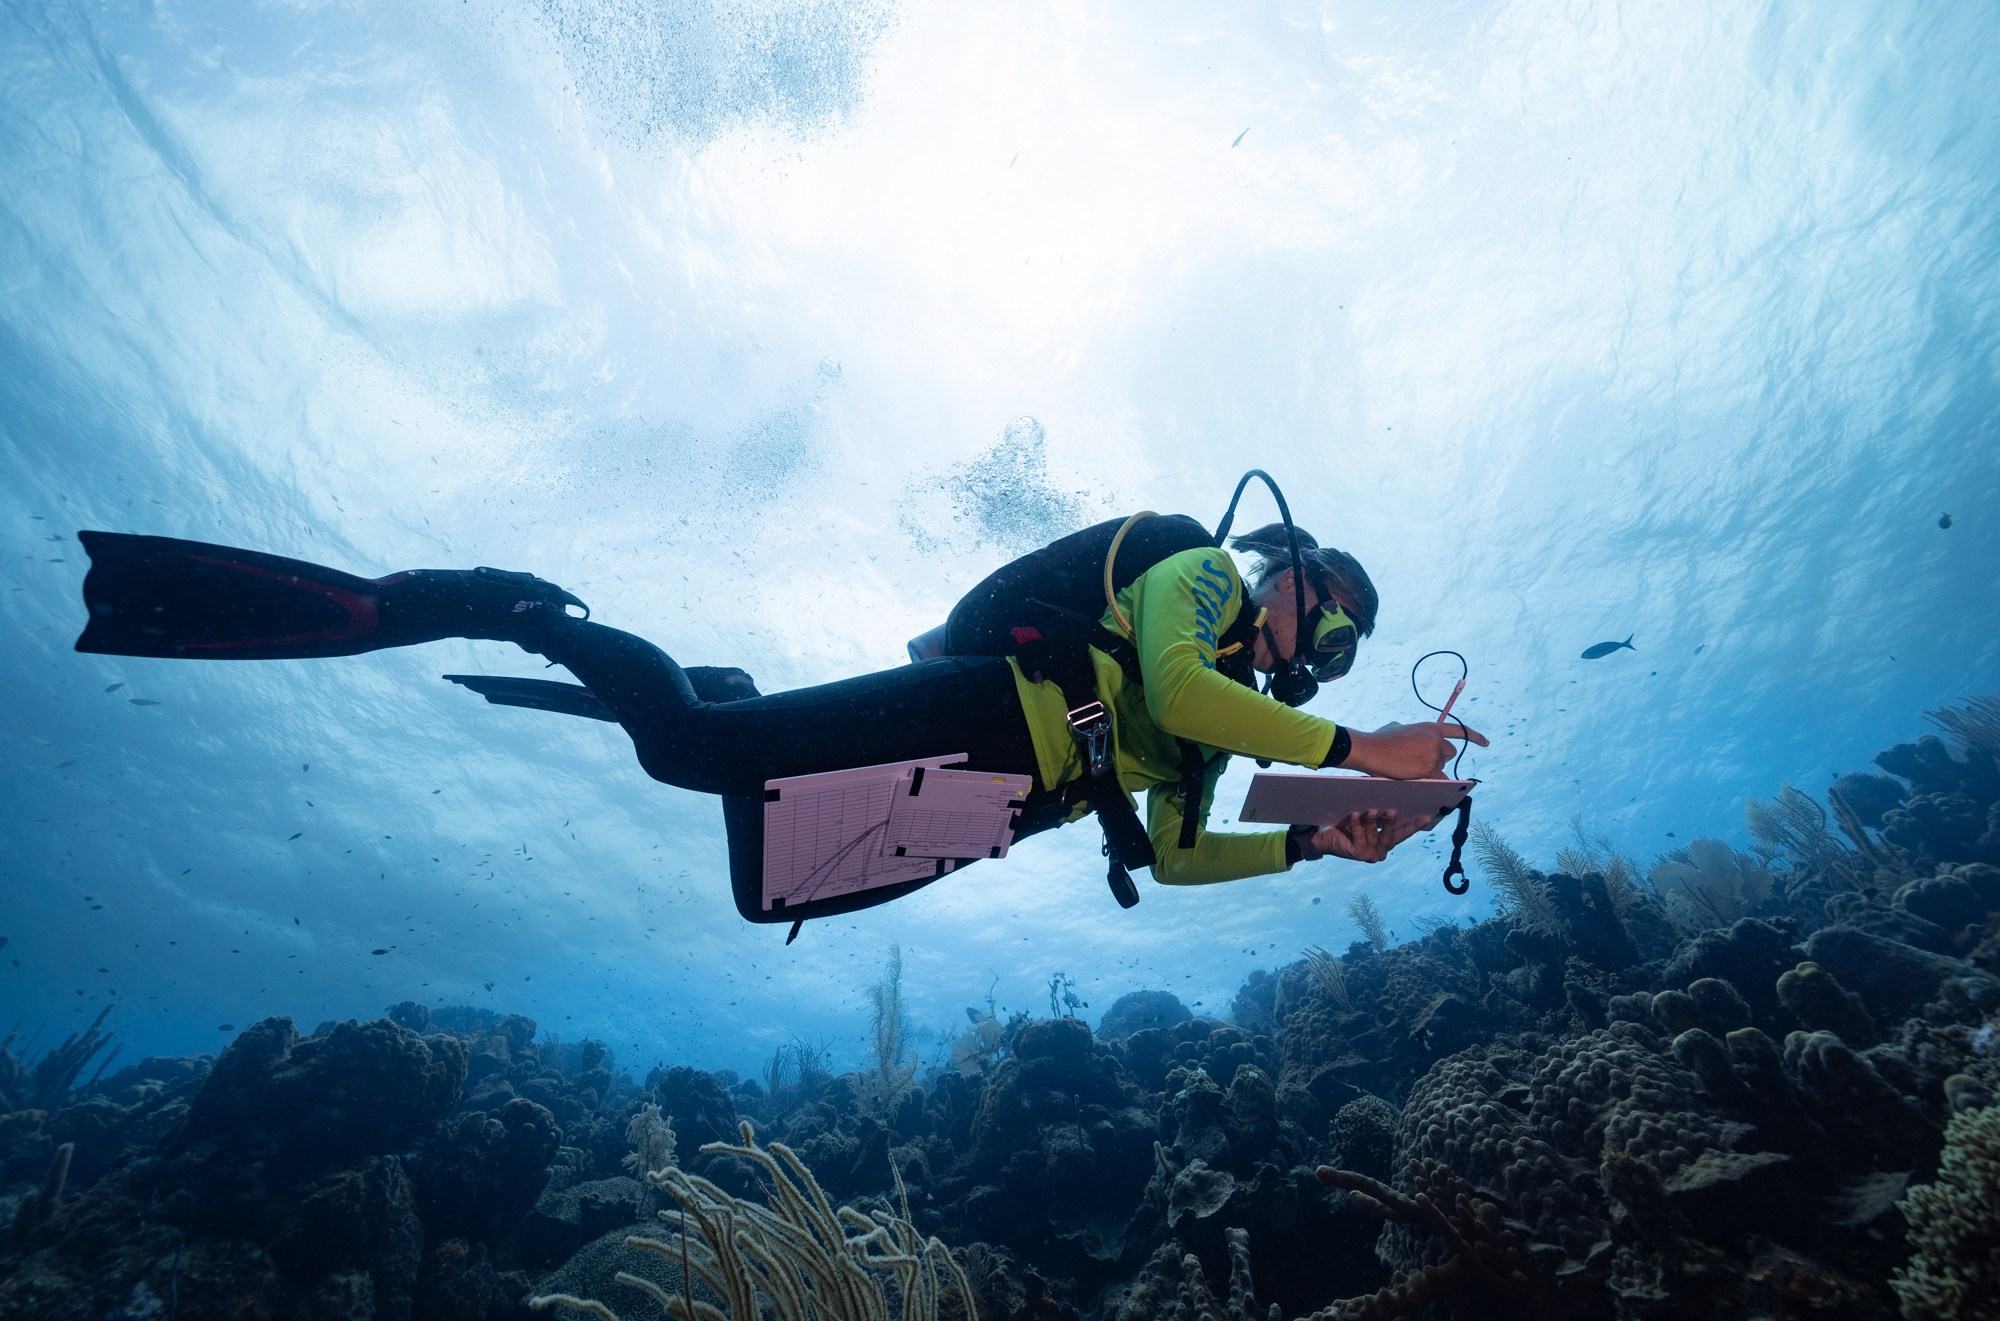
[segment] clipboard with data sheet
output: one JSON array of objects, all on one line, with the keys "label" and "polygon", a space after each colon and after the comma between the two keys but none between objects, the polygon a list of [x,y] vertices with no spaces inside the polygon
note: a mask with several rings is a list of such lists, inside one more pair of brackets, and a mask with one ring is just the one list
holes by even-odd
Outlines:
[{"label": "clipboard with data sheet", "polygon": [[766,781],[762,908],[772,912],[803,903],[943,875],[961,860],[1004,856],[1020,806],[1032,785],[1031,778],[947,769],[966,760],[963,753]]},{"label": "clipboard with data sheet", "polygon": [[1478,781],[1472,780],[1438,779],[1399,780],[1368,776],[1298,772],[1260,772],[1255,774],[1238,819],[1245,823],[1328,826],[1342,822],[1354,813],[1375,810],[1394,810],[1403,819],[1430,817],[1434,824],[1457,809]]}]

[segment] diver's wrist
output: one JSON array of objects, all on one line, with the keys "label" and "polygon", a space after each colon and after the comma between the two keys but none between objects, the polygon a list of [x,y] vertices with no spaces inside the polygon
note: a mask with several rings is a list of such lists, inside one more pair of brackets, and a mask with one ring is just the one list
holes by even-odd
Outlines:
[{"label": "diver's wrist", "polygon": [[1315,838],[1318,828],[1310,824],[1292,825],[1288,831],[1285,846],[1285,853],[1288,865],[1317,860],[1325,855],[1316,847]]},{"label": "diver's wrist", "polygon": [[1345,765],[1352,751],[1353,745],[1353,736],[1346,726],[1337,726],[1327,755],[1323,763],[1326,766],[1339,767]]}]

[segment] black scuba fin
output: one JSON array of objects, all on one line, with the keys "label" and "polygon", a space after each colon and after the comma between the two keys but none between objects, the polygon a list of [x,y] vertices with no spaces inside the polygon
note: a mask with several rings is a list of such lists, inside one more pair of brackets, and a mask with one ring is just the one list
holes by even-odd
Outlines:
[{"label": "black scuba fin", "polygon": [[[585,686],[555,681],[499,676],[447,674],[440,677],[481,694],[490,704],[514,706],[616,723],[618,719],[609,705]],[[727,703],[761,696],[749,673],[734,667],[688,667],[684,672],[699,701],[714,703]]]},{"label": "black scuba fin", "polygon": [[554,681],[496,676],[445,674],[442,678],[466,687],[482,695],[490,704],[515,706],[611,722],[618,721],[610,707],[587,688],[580,685]]},{"label": "black scuba fin", "polygon": [[299,560],[248,550],[163,537],[83,531],[77,537],[93,560],[82,589],[90,617],[75,649],[85,652],[163,658],[282,659],[342,656],[451,637],[484,638],[526,643],[579,599],[531,575],[493,570],[409,570],[373,580]]}]

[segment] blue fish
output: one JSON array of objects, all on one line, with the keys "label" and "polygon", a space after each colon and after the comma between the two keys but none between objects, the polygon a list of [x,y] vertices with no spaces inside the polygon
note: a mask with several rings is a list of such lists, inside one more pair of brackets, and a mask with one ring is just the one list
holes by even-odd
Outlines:
[{"label": "blue fish", "polygon": [[1622,642],[1607,641],[1596,644],[1581,652],[1581,659],[1597,659],[1605,657],[1620,649],[1636,649],[1632,644],[1632,634]]}]

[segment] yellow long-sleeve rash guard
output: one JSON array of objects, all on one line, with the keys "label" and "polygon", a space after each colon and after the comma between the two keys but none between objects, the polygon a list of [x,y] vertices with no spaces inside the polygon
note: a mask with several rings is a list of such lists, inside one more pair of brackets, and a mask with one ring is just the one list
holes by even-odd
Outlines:
[{"label": "yellow long-sleeve rash guard", "polygon": [[[1119,606],[1130,620],[1142,681],[1135,689],[1114,657],[1091,648],[1098,698],[1112,714],[1114,773],[1128,797],[1147,790],[1147,829],[1155,849],[1154,880],[1171,884],[1206,884],[1285,870],[1285,832],[1225,833],[1205,829],[1217,782],[1230,752],[1319,768],[1338,729],[1333,722],[1296,711],[1229,678],[1217,669],[1217,642],[1247,607],[1247,589],[1229,556],[1221,549],[1197,548],[1161,560],[1118,594]],[[1063,692],[1052,682],[1032,683],[1014,663],[1016,682],[1036,750],[1041,784],[1050,789],[1081,777],[1085,767],[1068,725]],[[1214,758],[1203,783],[1195,847],[1180,849],[1180,757],[1177,739],[1189,739]],[[1122,632],[1107,608],[1103,626]]]}]

